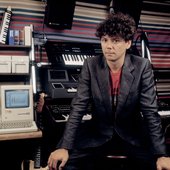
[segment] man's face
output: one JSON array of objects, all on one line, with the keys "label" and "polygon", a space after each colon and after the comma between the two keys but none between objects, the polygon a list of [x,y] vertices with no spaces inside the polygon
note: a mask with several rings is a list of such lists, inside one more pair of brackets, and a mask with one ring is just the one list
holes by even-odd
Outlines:
[{"label": "man's face", "polygon": [[130,48],[131,44],[131,41],[130,40],[126,41],[123,39],[119,37],[111,37],[107,35],[101,37],[101,45],[103,53],[107,61],[110,61],[115,62],[125,56],[126,50]]}]

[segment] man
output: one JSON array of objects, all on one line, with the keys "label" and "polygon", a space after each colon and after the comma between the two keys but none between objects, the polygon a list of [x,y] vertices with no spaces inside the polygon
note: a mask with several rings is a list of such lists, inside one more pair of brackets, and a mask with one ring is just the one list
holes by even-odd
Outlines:
[{"label": "man", "polygon": [[[118,154],[120,152],[126,155],[131,163],[128,170],[136,169],[147,170],[154,170],[157,166],[157,170],[170,170],[170,159],[166,155],[165,140],[161,128],[161,121],[158,112],[152,67],[149,60],[127,53],[127,51],[131,46],[133,37],[136,30],[134,21],[130,16],[121,13],[111,14],[97,27],[96,36],[100,38],[103,55],[90,58],[85,61],[79,78],[79,84],[76,95],[72,102],[70,115],[65,130],[63,137],[57,149],[51,153],[48,162],[49,169],[66,170],[94,170],[98,164],[98,170],[103,163],[102,157],[111,153]],[[83,116],[86,112],[89,103],[93,105],[92,118],[87,124],[81,122]]]}]

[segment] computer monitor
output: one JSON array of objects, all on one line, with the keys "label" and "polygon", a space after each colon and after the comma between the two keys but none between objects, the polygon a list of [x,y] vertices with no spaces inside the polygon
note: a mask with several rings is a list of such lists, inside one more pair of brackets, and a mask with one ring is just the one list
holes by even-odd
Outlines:
[{"label": "computer monitor", "polygon": [[30,85],[1,85],[0,88],[0,121],[2,122],[21,121],[33,120],[33,95],[32,86]]}]

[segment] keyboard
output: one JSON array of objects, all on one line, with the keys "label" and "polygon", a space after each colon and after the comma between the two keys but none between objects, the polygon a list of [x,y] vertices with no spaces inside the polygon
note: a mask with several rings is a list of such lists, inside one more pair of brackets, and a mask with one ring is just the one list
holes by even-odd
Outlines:
[{"label": "keyboard", "polygon": [[94,56],[92,55],[81,55],[73,54],[75,55],[69,54],[62,54],[62,57],[66,66],[67,65],[82,66],[83,64],[85,59],[92,57]]},{"label": "keyboard", "polygon": [[49,62],[53,64],[51,65],[57,66],[55,65],[60,66],[68,68],[73,68],[71,67],[77,68],[81,68],[83,64],[85,59],[93,57],[102,53],[101,45],[98,43],[89,43],[71,42],[63,42],[47,41],[45,44],[45,48],[47,53],[48,59]]},{"label": "keyboard", "polygon": [[[57,123],[62,122],[67,122],[67,121],[69,117],[69,115],[63,115],[65,114],[61,115],[60,114],[61,118],[59,119],[55,119],[55,122],[59,122]],[[91,119],[93,117],[89,114],[87,114],[83,116],[82,121],[86,121]]]},{"label": "keyboard", "polygon": [[[70,105],[68,104],[59,104],[57,105],[47,105],[46,107],[49,113],[52,117],[55,122],[66,122],[68,120],[70,112]],[[88,114],[88,113],[84,115],[82,119],[82,121],[90,120],[92,118],[91,114]]]},{"label": "keyboard", "polygon": [[170,116],[170,110],[161,110],[163,111],[159,111],[157,112],[161,115],[159,116]]},{"label": "keyboard", "polygon": [[36,124],[35,121],[33,121],[32,126],[28,127],[24,127],[20,128],[22,127],[16,128],[4,128],[2,129],[1,127],[0,131],[0,134],[12,133],[16,133],[29,132],[37,131],[38,129]]},{"label": "keyboard", "polygon": [[6,42],[8,32],[9,28],[10,21],[12,13],[11,11],[11,7],[10,6],[7,8],[7,10],[4,14],[1,28],[0,33],[0,43],[1,43],[5,44]]}]

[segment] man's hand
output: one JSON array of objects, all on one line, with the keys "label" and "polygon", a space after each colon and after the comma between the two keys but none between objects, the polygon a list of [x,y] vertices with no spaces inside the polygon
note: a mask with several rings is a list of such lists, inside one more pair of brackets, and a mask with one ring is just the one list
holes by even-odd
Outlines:
[{"label": "man's hand", "polygon": [[158,158],[156,163],[157,169],[158,170],[170,170],[170,157],[161,157],[159,158]]},{"label": "man's hand", "polygon": [[62,170],[62,169],[65,165],[68,160],[69,156],[68,151],[67,149],[58,149],[56,150],[50,154],[48,161],[48,164],[49,170]]}]

